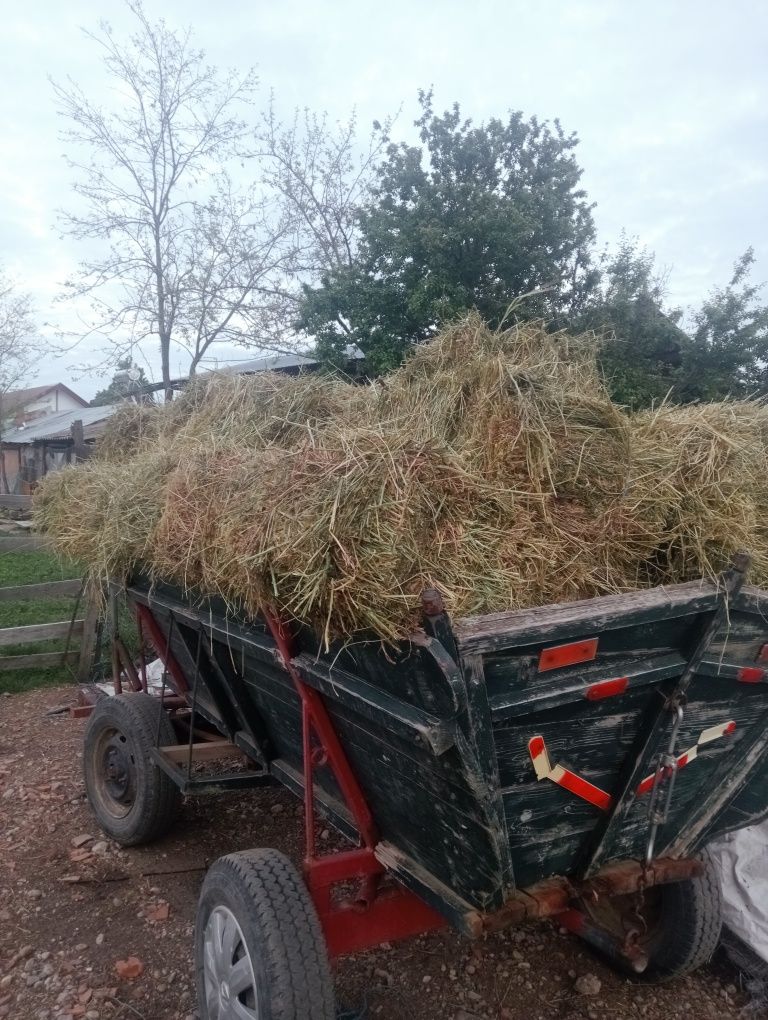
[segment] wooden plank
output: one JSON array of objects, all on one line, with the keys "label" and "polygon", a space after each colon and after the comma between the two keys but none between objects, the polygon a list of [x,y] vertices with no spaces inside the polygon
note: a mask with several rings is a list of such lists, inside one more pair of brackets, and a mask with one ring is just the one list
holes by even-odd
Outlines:
[{"label": "wooden plank", "polygon": [[[656,684],[664,680],[678,678],[681,674],[686,663],[680,654],[675,653],[655,657],[628,656],[624,659],[610,660],[609,664],[601,663],[584,670],[578,675],[576,671],[568,671],[564,677],[554,682],[550,679],[548,688],[542,684],[531,684],[529,677],[517,678],[513,672],[515,662],[511,659],[508,673],[513,679],[507,685],[507,691],[502,689],[488,697],[495,723],[544,709],[549,709],[584,700],[586,692],[591,684],[614,677],[627,678],[629,689],[633,691]],[[494,679],[498,690],[504,675],[501,668],[503,663],[496,662]]]},{"label": "wooden plank", "polygon": [[716,582],[696,581],[685,584],[596,598],[520,611],[506,612],[459,619],[454,622],[453,629],[462,654],[491,652],[511,647],[550,643],[592,635],[598,635],[607,630],[626,627],[635,623],[648,623],[673,616],[691,615],[714,609],[718,605],[719,590]]},{"label": "wooden plank", "polygon": [[[38,641],[50,640],[55,638],[66,637],[70,630],[71,621],[62,621],[60,622],[37,624],[0,629],[0,647],[25,644]],[[72,636],[79,636],[83,633],[84,621],[80,619],[73,622],[72,629]]]},{"label": "wooden plank", "polygon": [[82,583],[79,579],[56,581],[0,588],[0,602],[11,601],[25,601],[37,599],[65,597],[79,594]]},{"label": "wooden plank", "polygon": [[511,856],[501,788],[499,764],[493,727],[493,717],[488,697],[482,655],[465,656],[464,668],[468,697],[468,730],[478,764],[478,777],[474,784],[479,798],[485,793],[486,809],[490,817],[495,820],[496,825],[492,826],[495,842],[495,849],[500,862],[505,890],[513,888],[515,880],[513,862]]},{"label": "wooden plank", "polygon": [[4,672],[24,669],[49,668],[73,664],[77,659],[77,652],[49,652],[22,655],[4,656],[0,657],[0,675]]},{"label": "wooden plank", "polygon": [[32,502],[32,496],[23,494],[0,494],[0,507],[10,509],[27,509],[31,508]]},{"label": "wooden plank", "polygon": [[20,537],[14,537],[8,536],[0,538],[0,553],[7,552],[18,552],[35,550],[48,547],[48,542],[43,536],[37,535],[28,535]]},{"label": "wooden plank", "polygon": [[715,613],[702,616],[698,640],[691,650],[680,678],[676,681],[668,681],[670,687],[643,721],[633,753],[629,758],[623,780],[614,792],[614,804],[596,827],[594,843],[588,852],[579,877],[590,878],[610,857],[612,844],[619,838],[636,802],[636,790],[639,783],[649,772],[649,764],[657,759],[673,724],[674,714],[694,679],[698,668],[728,616],[730,602],[742,586],[749,560],[742,554],[735,554],[731,568],[722,575],[722,582],[718,589],[718,603]]},{"label": "wooden plank", "polygon": [[688,854],[698,845],[700,838],[720,812],[724,810],[738,795],[768,752],[768,729],[763,715],[750,732],[751,746],[735,761],[724,761],[716,774],[710,777],[705,794],[697,799],[696,808],[674,840],[670,844],[670,850],[676,855]]},{"label": "wooden plank", "polygon": [[413,739],[423,738],[435,754],[441,754],[455,743],[456,722],[455,718],[441,719],[377,689],[370,684],[346,671],[323,662],[316,662],[308,655],[300,654],[294,663],[303,681],[323,694],[341,702],[367,718],[380,724],[385,720],[387,727],[402,736]]},{"label": "wooden plank", "polygon": [[[98,641],[102,604],[99,591],[90,586],[86,591],[86,603],[83,630],[79,653],[77,675],[78,683],[85,683],[90,680],[96,654],[96,648]],[[77,605],[73,611],[77,613]]]},{"label": "wooden plank", "polygon": [[[192,748],[192,762],[208,762],[235,755],[241,757],[243,752],[235,745],[228,741],[211,741],[203,743],[193,743]],[[177,764],[184,764],[189,760],[190,748],[188,744],[163,746],[158,749],[168,759]]]}]

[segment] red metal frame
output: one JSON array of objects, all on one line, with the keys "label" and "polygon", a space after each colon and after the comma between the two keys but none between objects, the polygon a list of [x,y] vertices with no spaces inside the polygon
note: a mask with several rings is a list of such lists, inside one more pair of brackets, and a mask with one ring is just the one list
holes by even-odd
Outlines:
[{"label": "red metal frame", "polygon": [[162,631],[149,608],[137,602],[136,607],[137,621],[142,630],[146,629],[151,642],[162,661],[166,669],[173,679],[178,693],[185,693],[190,689],[183,670],[171,652],[169,638],[164,635]]},{"label": "red metal frame", "polygon": [[[284,626],[272,613],[264,614],[285,668],[290,675],[302,703],[304,789],[306,847],[304,866],[305,879],[320,919],[331,958],[446,926],[446,920],[415,894],[401,886],[379,887],[387,869],[374,857],[378,835],[372,814],[319,693],[304,683],[293,663],[293,640]],[[315,832],[314,770],[326,766],[331,769],[357,827],[362,845],[356,849],[317,855]],[[357,888],[354,895],[336,896],[334,886],[354,882]]]}]

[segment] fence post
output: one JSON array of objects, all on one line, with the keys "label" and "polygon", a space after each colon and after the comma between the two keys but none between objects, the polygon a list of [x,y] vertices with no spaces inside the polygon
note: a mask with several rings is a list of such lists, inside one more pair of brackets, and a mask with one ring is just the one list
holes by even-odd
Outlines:
[{"label": "fence post", "polygon": [[86,610],[84,620],[84,627],[81,640],[77,672],[77,679],[79,683],[86,683],[90,680],[94,664],[98,629],[102,608],[102,594],[95,584],[89,583],[86,587]]},{"label": "fence post", "polygon": [[73,442],[73,450],[75,463],[79,463],[89,458],[91,450],[84,438],[84,429],[82,420],[78,419],[71,424],[70,428],[70,432]]}]

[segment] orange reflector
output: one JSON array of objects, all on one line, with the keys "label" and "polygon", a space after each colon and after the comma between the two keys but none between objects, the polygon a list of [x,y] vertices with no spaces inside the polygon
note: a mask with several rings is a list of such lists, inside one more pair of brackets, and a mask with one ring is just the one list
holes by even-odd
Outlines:
[{"label": "orange reflector", "polygon": [[738,670],[737,674],[737,678],[739,682],[751,684],[758,683],[765,677],[765,670],[757,667],[743,667]]},{"label": "orange reflector", "polygon": [[541,651],[538,666],[540,672],[588,661],[596,657],[598,645],[598,638],[593,638],[553,647]]},{"label": "orange reflector", "polygon": [[626,690],[629,682],[627,677],[620,677],[596,683],[586,688],[585,693],[585,697],[591,701],[599,700],[623,694]]}]

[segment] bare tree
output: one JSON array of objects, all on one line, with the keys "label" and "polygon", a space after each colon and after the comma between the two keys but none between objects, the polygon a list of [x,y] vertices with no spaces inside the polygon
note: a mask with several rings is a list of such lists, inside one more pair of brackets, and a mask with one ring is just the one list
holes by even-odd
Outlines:
[{"label": "bare tree", "polygon": [[8,411],[4,407],[4,397],[29,376],[40,347],[33,318],[31,297],[27,294],[19,291],[16,284],[0,269],[0,491],[9,491],[1,448],[3,431]]},{"label": "bare tree", "polygon": [[[133,345],[151,337],[158,342],[166,398],[171,396],[171,346],[178,345],[196,366],[206,346],[225,335],[251,297],[253,285],[262,278],[255,266],[260,249],[271,267],[275,261],[273,246],[253,245],[246,269],[239,270],[236,286],[216,253],[202,250],[198,230],[201,220],[220,224],[208,236],[233,240],[232,229],[249,239],[266,225],[263,217],[254,217],[246,229],[245,210],[236,204],[223,209],[215,177],[235,154],[247,128],[241,111],[256,87],[255,74],[223,74],[206,64],[203,52],[192,47],[190,33],[174,33],[162,20],[151,24],[139,0],[128,0],[138,28],[127,44],[116,38],[106,22],[88,37],[99,47],[116,102],[109,110],[87,95],[76,83],[54,84],[60,112],[71,125],[64,131],[70,167],[78,173],[73,189],[81,201],[62,216],[64,231],[92,244],[97,252],[82,262],[77,277],[67,283],[70,294],[90,297],[94,319],[93,329],[113,339],[116,357],[124,356]],[[218,272],[217,299],[212,301],[209,285]]]},{"label": "bare tree", "polygon": [[207,203],[195,205],[188,242],[188,268],[178,281],[182,307],[178,319],[179,332],[191,356],[189,374],[193,374],[213,343],[222,341],[244,343],[281,351],[289,341],[275,343],[275,333],[266,323],[271,324],[274,306],[284,286],[284,280],[294,272],[295,252],[290,226],[280,208],[253,188],[234,190],[228,176],[222,174],[218,179],[216,192]]},{"label": "bare tree", "polygon": [[361,142],[357,118],[354,111],[347,121],[331,123],[327,114],[317,114],[307,109],[296,111],[290,122],[280,121],[273,98],[254,135],[255,144],[250,156],[256,161],[260,181],[281,211],[281,222],[290,235],[291,271],[283,276],[262,316],[262,344],[278,348],[292,328],[304,284],[316,282],[335,268],[351,264],[356,252],[358,211],[368,198],[379,158],[389,143],[392,117],[383,122],[374,121],[368,138]]}]

